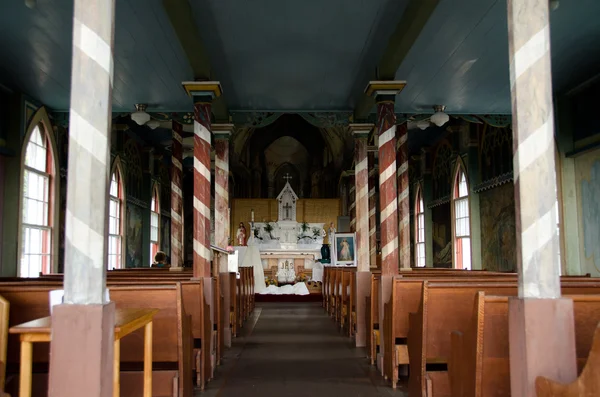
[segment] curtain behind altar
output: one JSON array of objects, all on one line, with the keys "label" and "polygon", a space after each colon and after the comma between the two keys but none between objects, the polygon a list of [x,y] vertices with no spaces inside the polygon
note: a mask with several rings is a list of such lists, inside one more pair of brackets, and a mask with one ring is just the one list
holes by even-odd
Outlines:
[{"label": "curtain behind altar", "polygon": [[253,271],[255,283],[254,290],[255,293],[259,293],[266,289],[266,285],[265,280],[264,271],[262,263],[258,246],[254,245],[249,245],[247,248],[244,256],[241,263],[241,267],[253,267]]}]

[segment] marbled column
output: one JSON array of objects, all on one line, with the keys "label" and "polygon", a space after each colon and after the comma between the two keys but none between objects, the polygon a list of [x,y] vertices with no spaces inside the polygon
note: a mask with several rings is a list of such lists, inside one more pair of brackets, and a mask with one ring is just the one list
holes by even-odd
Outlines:
[{"label": "marbled column", "polygon": [[378,170],[375,164],[375,156],[373,152],[369,152],[368,155],[368,160],[369,178],[368,182],[369,186],[369,196],[368,200],[369,204],[369,249],[370,263],[371,267],[376,267],[377,260],[376,259],[377,238],[376,233],[377,228],[376,215],[377,200],[376,189]]},{"label": "marbled column", "polygon": [[394,100],[387,98],[382,100],[378,96],[377,109],[378,114],[377,125],[379,137],[379,182],[381,238],[382,254],[382,274],[391,275],[398,273],[398,223],[397,200],[396,157],[396,117],[394,111]]},{"label": "marbled column", "polygon": [[350,207],[349,205],[350,225],[350,232],[356,232],[356,190],[355,179],[352,177],[350,177],[349,186],[350,184],[349,193],[349,199]]},{"label": "marbled column", "polygon": [[556,226],[557,222],[556,207],[557,193],[554,145],[554,120],[552,94],[550,44],[550,30],[547,0],[508,0],[509,47],[513,125],[514,174],[517,238],[517,264],[519,272],[519,296],[530,298],[560,298],[559,261],[559,243]]},{"label": "marbled column", "polygon": [[194,277],[210,277],[211,273],[210,233],[211,227],[210,217],[211,193],[211,160],[210,156],[211,140],[211,103],[205,98],[199,97],[194,104],[194,164],[193,229],[193,269]]},{"label": "marbled column", "polygon": [[174,268],[182,268],[184,263],[183,256],[183,207],[182,184],[183,173],[182,172],[183,151],[182,140],[182,125],[173,119],[172,124],[172,151],[171,184],[171,266]]},{"label": "marbled column", "polygon": [[509,55],[512,104],[515,202],[519,299],[509,299],[509,331],[511,386],[511,394],[517,396],[535,396],[535,379],[539,376],[545,376],[562,383],[569,383],[577,378],[574,332],[573,305],[572,299],[561,299],[559,249],[556,208],[557,192],[554,145],[554,125],[550,44],[549,5],[547,0],[508,0]]},{"label": "marbled column", "polygon": [[229,210],[229,142],[233,128],[233,124],[214,124],[213,129],[215,137],[215,233],[215,240],[217,247],[226,248],[229,242],[229,225],[230,227]]},{"label": "marbled column", "polygon": [[357,263],[357,271],[369,271],[369,228],[368,175],[367,140],[369,131],[373,128],[373,124],[354,124],[351,125],[355,138],[355,170],[354,174],[355,186],[355,207],[354,209],[357,238],[356,249],[358,262]]},{"label": "marbled column", "polygon": [[74,0],[69,139],[69,160],[70,168],[67,183],[67,202],[65,222],[65,247],[64,304],[56,306],[53,311],[51,352],[50,357],[49,396],[55,397],[88,396],[107,397],[112,395],[114,322],[115,318],[115,305],[106,299],[108,188],[110,173],[110,141],[112,110],[114,20],[115,0]]},{"label": "marbled column", "polygon": [[110,176],[110,147],[112,87],[113,71],[114,1],[92,0],[88,6],[86,1],[76,0],[73,33],[73,48],[69,136],[69,161],[70,167],[67,185],[67,200],[65,234],[65,302],[80,304],[105,304],[105,276],[107,264],[106,236],[107,232],[107,200],[91,201],[90,197],[108,197],[108,183],[97,183],[102,180],[108,182]]},{"label": "marbled column", "polygon": [[400,268],[405,269],[410,268],[411,261],[410,244],[410,211],[409,190],[408,155],[408,137],[407,124],[403,123],[397,126],[397,177],[399,221],[398,225],[399,235],[399,258]]}]

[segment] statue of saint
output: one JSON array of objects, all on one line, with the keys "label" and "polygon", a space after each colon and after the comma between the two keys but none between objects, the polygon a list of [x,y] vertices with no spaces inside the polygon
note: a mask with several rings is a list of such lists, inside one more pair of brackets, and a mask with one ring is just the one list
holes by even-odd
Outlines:
[{"label": "statue of saint", "polygon": [[329,227],[328,234],[328,239],[329,245],[332,245],[334,242],[334,234],[336,233],[336,229],[333,222],[331,222]]},{"label": "statue of saint", "polygon": [[243,222],[240,222],[236,235],[236,241],[238,246],[244,246],[246,242],[246,230],[244,225]]}]

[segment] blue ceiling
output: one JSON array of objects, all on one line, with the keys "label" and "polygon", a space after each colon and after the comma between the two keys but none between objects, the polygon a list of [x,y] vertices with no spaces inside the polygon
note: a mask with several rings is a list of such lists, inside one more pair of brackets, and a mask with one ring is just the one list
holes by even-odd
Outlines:
[{"label": "blue ceiling", "polygon": [[[181,81],[193,79],[193,73],[181,46],[167,17],[160,0],[116,0],[116,12],[113,103],[114,111],[133,111],[134,103],[148,103],[153,110],[167,110],[190,109],[191,103],[181,86]],[[65,110],[69,108],[73,0],[37,0],[36,8],[30,9],[25,6],[23,0],[1,0],[0,5],[0,51],[3,56],[0,62],[0,83],[22,91],[56,110]]]},{"label": "blue ceiling", "polygon": [[[353,110],[369,79],[374,79],[376,67],[396,26],[406,10],[408,0],[306,0],[302,1],[260,0],[247,1],[190,0],[195,23],[215,75],[222,82],[225,102],[230,110],[271,110],[275,111],[314,110]],[[397,70],[396,77],[409,83],[397,99],[397,112],[431,113],[433,104],[445,104],[449,113],[510,113],[506,0],[441,0]],[[132,111],[134,103],[149,103],[149,111],[189,111],[191,104],[181,87],[181,81],[192,80],[195,76],[161,0],[117,0],[115,38],[115,68],[113,108],[117,112]],[[25,93],[56,110],[68,110],[71,58],[72,0],[38,0],[35,9],[26,8],[23,0],[0,0],[0,84]],[[556,91],[562,92],[569,89],[600,70],[600,0],[561,0],[559,9],[551,14],[551,26],[554,82]]]},{"label": "blue ceiling", "polygon": [[248,2],[213,0],[191,1],[200,34],[205,44],[212,63],[223,85],[229,108],[234,109],[329,110],[351,109],[353,104],[349,102],[354,95],[355,83],[359,80],[360,90],[364,89],[368,79],[368,71],[374,71],[386,45],[389,37],[403,13],[408,0],[316,0],[298,1],[260,0]]},{"label": "blue ceiling", "polygon": [[[459,0],[445,0],[439,4],[413,47],[397,72],[396,78],[408,81],[407,86],[397,99],[396,108],[398,112],[416,113],[431,112],[434,104],[446,104],[448,113],[492,114],[511,114],[506,0]],[[557,93],[567,89],[600,70],[597,65],[600,60],[600,0],[563,1],[556,11],[551,12],[552,63],[554,88]]]}]

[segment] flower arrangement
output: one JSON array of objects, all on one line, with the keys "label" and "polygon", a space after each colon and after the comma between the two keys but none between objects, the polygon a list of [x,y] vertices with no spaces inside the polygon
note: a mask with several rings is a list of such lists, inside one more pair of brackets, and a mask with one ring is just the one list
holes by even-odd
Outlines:
[{"label": "flower arrangement", "polygon": [[273,285],[277,286],[278,284],[276,279],[272,279],[268,277],[265,277],[265,282],[267,286]]},{"label": "flower arrangement", "polygon": [[308,280],[307,276],[303,273],[300,273],[296,278],[296,282],[306,282]]}]

